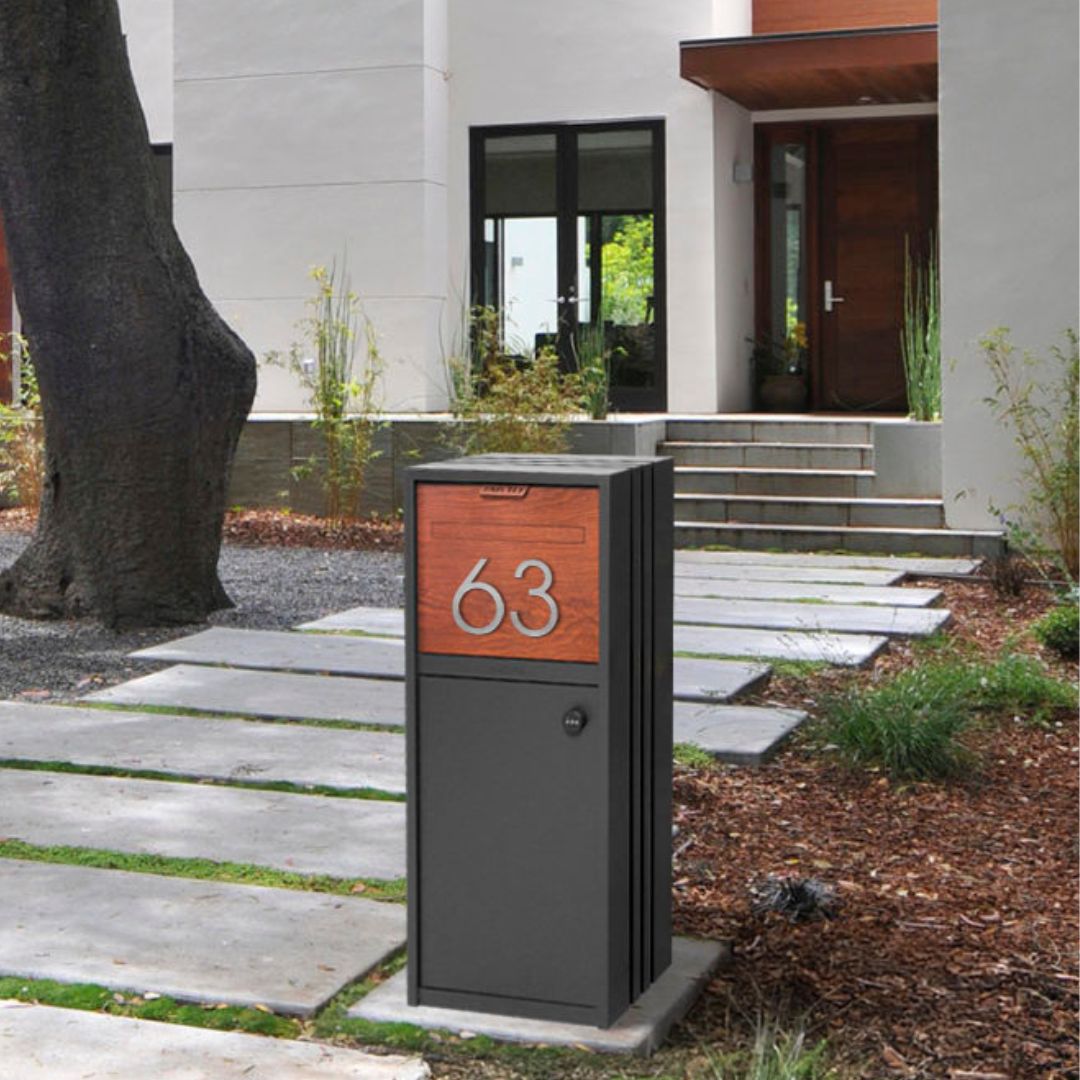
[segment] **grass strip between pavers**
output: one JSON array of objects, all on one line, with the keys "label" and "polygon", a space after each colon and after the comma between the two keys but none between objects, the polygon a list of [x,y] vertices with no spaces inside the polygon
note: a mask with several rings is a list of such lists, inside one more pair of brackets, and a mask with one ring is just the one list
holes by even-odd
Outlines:
[{"label": "grass strip between pavers", "polygon": [[340,895],[362,895],[364,899],[403,904],[406,896],[406,879],[339,878],[328,875],[308,875],[251,864],[212,861],[208,859],[125,853],[106,849],[71,846],[38,846],[16,839],[0,839],[0,858],[4,858],[143,873],[165,876]]},{"label": "grass strip between pavers", "polygon": [[0,758],[0,769],[24,771],[42,771],[138,780],[163,781],[208,787],[239,788],[244,789],[373,801],[406,802],[405,794],[388,792],[373,788],[343,788],[314,784],[299,784],[286,781],[247,780],[242,778],[228,778],[208,777],[195,773],[174,773],[155,770],[137,770],[64,761],[42,761],[30,759],[14,759]]},{"label": "grass strip between pavers", "polygon": [[26,979],[8,976],[0,978],[0,998],[57,1007],[101,1012],[127,1017],[223,1031],[237,1031],[280,1038],[297,1038],[302,1032],[301,1022],[276,1015],[267,1007],[237,1007],[224,1004],[184,1004],[171,997],[149,993],[139,994],[119,992],[93,984],[77,983],[69,984],[48,980]]},{"label": "grass strip between pavers", "polygon": [[104,701],[72,700],[51,702],[47,704],[65,707],[94,709],[105,712],[116,711],[128,713],[184,717],[250,723],[273,723],[340,730],[367,731],[386,734],[402,734],[404,724],[380,724],[338,719],[284,717],[267,714],[243,714],[212,711],[183,706],[175,706],[156,704],[117,703]]}]

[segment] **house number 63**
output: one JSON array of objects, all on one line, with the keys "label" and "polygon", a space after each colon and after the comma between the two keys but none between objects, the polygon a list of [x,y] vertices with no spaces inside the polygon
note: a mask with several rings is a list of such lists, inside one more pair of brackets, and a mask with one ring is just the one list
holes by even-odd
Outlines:
[{"label": "house number 63", "polygon": [[[502,623],[506,613],[505,601],[499,591],[492,585],[478,580],[480,574],[488,562],[488,558],[480,558],[454,594],[452,605],[452,614],[456,625],[466,633],[477,636],[485,636],[495,632]],[[548,591],[553,583],[553,573],[549,565],[539,559],[526,559],[519,564],[514,573],[515,578],[521,579],[529,569],[537,569],[543,574],[541,585],[528,589],[528,595],[542,599],[548,608],[549,616],[544,625],[536,629],[530,628],[523,623],[516,610],[510,612],[511,623],[520,634],[533,638],[545,637],[553,631],[558,624],[559,612],[557,604]],[[495,609],[492,619],[482,626],[474,626],[466,621],[460,608],[466,594],[478,590],[488,595],[494,603]]]}]

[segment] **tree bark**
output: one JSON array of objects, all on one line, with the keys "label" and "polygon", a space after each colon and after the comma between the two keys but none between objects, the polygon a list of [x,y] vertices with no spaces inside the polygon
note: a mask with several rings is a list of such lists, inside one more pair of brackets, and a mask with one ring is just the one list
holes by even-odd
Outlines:
[{"label": "tree bark", "polygon": [[229,468],[255,389],[255,358],[208,302],[172,225],[171,210],[160,187],[122,36],[116,0],[4,0],[0,5],[0,205],[10,254],[14,289],[41,392],[46,446],[46,472],[37,532],[19,560],[0,576],[0,610],[37,617],[96,616],[112,627],[192,622],[230,603],[216,575]]}]

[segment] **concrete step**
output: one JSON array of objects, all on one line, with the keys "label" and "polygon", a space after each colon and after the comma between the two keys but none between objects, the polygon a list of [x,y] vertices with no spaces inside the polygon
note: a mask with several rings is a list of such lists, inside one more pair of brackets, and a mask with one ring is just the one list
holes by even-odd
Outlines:
[{"label": "concrete step", "polygon": [[[836,569],[862,570],[873,569],[914,576],[941,577],[962,577],[974,574],[981,566],[980,560],[971,558],[883,556],[869,554],[858,554],[744,552],[729,550],[679,550],[675,556],[676,567],[722,569],[726,572],[738,567],[749,577],[755,576],[761,568],[779,568],[783,567],[832,571]],[[820,580],[834,580],[830,577]]]},{"label": "concrete step", "polygon": [[775,469],[751,467],[682,466],[675,469],[675,494],[729,494],[783,496],[830,496],[852,498],[870,497],[873,493],[874,475],[873,470],[845,469],[799,469],[791,468]]},{"label": "concrete step", "polygon": [[745,550],[772,551],[857,551],[935,556],[995,557],[1003,550],[1002,536],[997,532],[867,526],[825,526],[734,523],[704,523],[682,520],[675,520],[675,545],[680,548],[698,548],[710,545],[719,545]]},{"label": "concrete step", "polygon": [[684,418],[669,420],[667,424],[667,439],[673,441],[719,441],[833,443],[868,443],[872,441],[872,425],[869,421],[838,418],[820,418],[800,415],[795,417],[730,417]]},{"label": "concrete step", "polygon": [[943,502],[938,499],[878,498],[868,499],[813,496],[727,495],[683,494],[675,496],[675,518],[680,521],[713,522],[739,522],[759,524],[860,527],[865,526],[885,526],[893,528],[939,529],[944,527]]},{"label": "concrete step", "polygon": [[667,441],[659,445],[657,453],[673,458],[676,466],[744,466],[766,468],[792,468],[866,470],[873,467],[873,445],[868,443],[830,444],[796,442],[693,441]]}]

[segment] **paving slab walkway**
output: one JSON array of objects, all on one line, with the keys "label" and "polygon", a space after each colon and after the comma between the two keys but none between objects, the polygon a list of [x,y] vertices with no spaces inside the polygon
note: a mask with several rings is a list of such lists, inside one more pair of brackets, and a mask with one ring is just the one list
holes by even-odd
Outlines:
[{"label": "paving slab walkway", "polygon": [[674,647],[676,652],[706,656],[743,657],[804,662],[821,662],[844,667],[859,667],[868,663],[887,646],[888,639],[882,636],[849,633],[811,632],[796,630],[768,630],[719,626],[696,626],[679,624],[674,627]]},{"label": "paving slab walkway", "polygon": [[6,1080],[151,1080],[156,1077],[171,1080],[426,1080],[431,1072],[423,1062],[396,1055],[375,1055],[330,1045],[262,1037],[12,1001],[0,1001],[0,1053]]},{"label": "paving slab walkway", "polygon": [[[676,651],[721,657],[824,661],[843,666],[860,666],[870,660],[885,645],[885,639],[856,633],[831,634],[805,631],[797,626],[794,615],[803,616],[797,605],[790,605],[790,616],[763,620],[775,624],[777,630],[755,629],[758,624],[750,621],[747,628],[732,629],[740,624],[740,619],[733,613],[733,622],[708,627],[708,633],[698,627],[678,624],[674,628],[674,647]],[[300,629],[327,634],[337,632],[371,632],[367,614],[373,609],[360,607],[332,615],[314,622],[303,624]],[[382,615],[382,609],[375,609],[380,612],[379,621],[386,633],[391,633],[391,622]],[[404,634],[403,613],[399,613],[399,624],[393,631]],[[676,620],[680,619],[678,597],[676,603]],[[718,619],[722,609],[715,607],[712,610]],[[947,612],[938,617],[947,619]]]},{"label": "paving slab walkway", "polygon": [[756,564],[688,562],[676,559],[673,573],[677,577],[702,577],[744,580],[751,576],[756,581],[786,584],[799,583],[842,584],[881,587],[896,585],[907,576],[903,570],[882,570],[824,566],[820,568],[762,564]]},{"label": "paving slab walkway", "polygon": [[87,701],[126,706],[149,706],[269,719],[335,721],[398,729],[404,726],[404,686],[399,679],[381,679],[216,667],[203,665],[179,664],[85,696]]},{"label": "paving slab walkway", "polygon": [[[238,700],[251,682],[270,678],[255,672],[281,667],[308,672],[328,671],[355,676],[333,685],[333,703],[325,707],[335,712],[350,683],[356,686],[356,701],[350,719],[368,723],[363,704],[372,692],[390,716],[393,692],[398,695],[398,723],[404,724],[404,692],[400,681],[394,690],[380,680],[403,678],[404,648],[401,638],[356,637],[339,634],[217,629],[206,631],[131,654],[136,660],[177,660],[190,665],[228,665],[240,672],[230,677],[227,668],[213,668],[219,673],[203,686],[190,672],[179,679],[167,673],[175,669],[157,673],[159,677],[92,694],[93,700],[118,704],[171,706],[212,710],[216,692],[224,685],[230,686],[226,712],[239,711]],[[725,700],[753,687],[769,674],[768,665],[734,660],[700,660],[689,664],[677,659],[674,666],[674,697],[687,700]],[[288,684],[289,717],[319,719],[325,709],[321,703],[310,706],[319,711],[305,717],[302,694],[314,694],[313,685],[273,683],[274,688]],[[362,676],[382,662],[385,670],[377,684]],[[266,711],[264,695],[255,700],[258,715],[277,715]],[[171,694],[175,683],[182,681],[187,685],[182,698]]]},{"label": "paving slab walkway", "polygon": [[921,587],[876,587],[829,583],[759,581],[749,571],[742,579],[687,576],[674,578],[674,593],[677,600],[680,596],[699,597],[716,597],[751,600],[806,601],[870,605],[924,607],[934,605],[942,596],[941,590]]},{"label": "paving slab walkway", "polygon": [[404,650],[402,641],[391,638],[369,638],[216,627],[180,639],[131,653],[134,659],[225,665],[255,669],[335,674],[399,680],[404,678]]},{"label": "paving slab walkway", "polygon": [[981,564],[981,559],[965,558],[845,554],[828,554],[787,552],[713,551],[685,549],[675,552],[675,566],[691,564],[728,564],[752,566],[869,569],[897,571],[913,576],[965,576],[974,573]]},{"label": "paving slab walkway", "polygon": [[37,770],[0,770],[0,835],[36,845],[72,845],[135,853],[247,863],[298,873],[393,880],[405,876],[405,805],[399,802],[327,797],[164,781],[128,779]]},{"label": "paving slab walkway", "polygon": [[768,760],[788,736],[807,719],[807,713],[798,710],[736,705],[707,705],[678,701],[674,706],[673,731],[675,744],[687,744],[710,753],[719,760],[731,764],[757,766]]},{"label": "paving slab walkway", "polygon": [[405,907],[356,898],[16,860],[0,859],[0,877],[4,884],[4,919],[0,921],[0,971],[28,978],[90,983],[136,993],[155,992],[187,1001],[252,1006],[260,1004],[285,1014],[307,1016],[405,943]]},{"label": "paving slab walkway", "polygon": [[944,627],[952,617],[947,610],[939,608],[921,608],[804,602],[701,598],[680,596],[675,599],[674,616],[677,623],[784,630],[819,630],[852,633],[883,634],[889,636],[924,637],[932,635]]},{"label": "paving slab walkway", "polygon": [[[403,795],[405,788],[404,740],[396,733],[341,730],[247,720],[227,720],[0,701],[0,760],[51,762],[59,753],[65,763],[106,767],[119,770],[162,772],[180,777],[248,783],[284,782],[344,789],[370,788]],[[312,695],[316,697],[319,687],[312,685]]]}]

